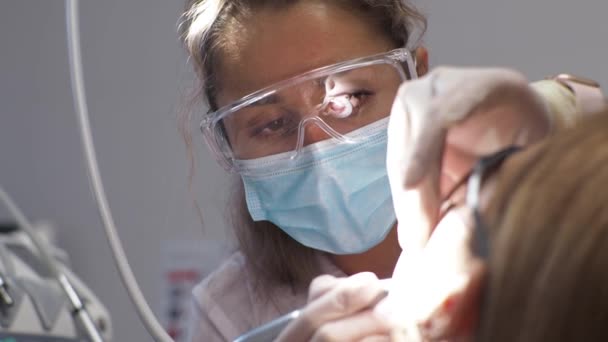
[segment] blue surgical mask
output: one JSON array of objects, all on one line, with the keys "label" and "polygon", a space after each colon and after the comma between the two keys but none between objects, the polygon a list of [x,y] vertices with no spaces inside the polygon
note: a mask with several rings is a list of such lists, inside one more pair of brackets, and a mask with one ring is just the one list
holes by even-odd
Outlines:
[{"label": "blue surgical mask", "polygon": [[275,224],[303,245],[335,254],[352,254],[366,251],[383,241],[396,221],[386,168],[387,131],[388,117],[347,134],[356,142],[345,143],[330,139],[303,147],[296,159],[291,159],[291,152],[257,159],[236,161],[241,167],[248,209],[254,221],[266,220]]}]

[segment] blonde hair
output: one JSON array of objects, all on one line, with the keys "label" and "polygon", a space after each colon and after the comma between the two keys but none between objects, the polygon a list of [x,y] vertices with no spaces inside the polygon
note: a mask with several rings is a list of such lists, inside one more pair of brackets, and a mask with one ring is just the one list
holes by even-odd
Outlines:
[{"label": "blonde hair", "polygon": [[[300,2],[299,0],[197,0],[188,2],[180,28],[182,39],[200,82],[198,98],[207,104],[212,111],[217,109],[216,96],[219,85],[217,71],[222,50],[230,39],[230,29],[258,10],[267,8],[280,10]],[[319,251],[304,246],[294,240],[272,223],[266,221],[254,222],[248,213],[241,183],[233,195],[236,204],[231,217],[239,244],[239,248],[253,273],[257,275],[260,289],[271,289],[270,283],[289,284],[295,290],[300,287],[307,287],[312,278],[320,273],[316,255]],[[324,0],[358,14],[368,23],[376,25],[394,41],[396,47],[412,45],[412,40],[421,37],[426,27],[426,21],[423,15],[404,0]],[[184,118],[181,130],[188,149],[192,151],[192,142],[189,125],[189,118]],[[419,35],[411,39],[414,33]]]},{"label": "blonde hair", "polygon": [[608,226],[608,111],[581,123],[571,130],[562,131],[537,148],[536,155],[515,171],[500,175],[497,189],[487,216],[490,229],[491,253],[489,264],[489,275],[484,301],[478,338],[482,341],[608,341]]}]

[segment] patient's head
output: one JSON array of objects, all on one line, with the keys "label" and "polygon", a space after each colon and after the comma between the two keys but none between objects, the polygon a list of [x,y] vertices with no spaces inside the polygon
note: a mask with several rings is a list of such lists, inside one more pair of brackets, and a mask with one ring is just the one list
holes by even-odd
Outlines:
[{"label": "patient's head", "polygon": [[481,313],[479,338],[484,341],[593,341],[608,340],[608,248],[608,113],[602,113],[571,130],[560,133],[538,147],[514,156],[504,164],[497,181],[497,187],[485,215],[491,243],[487,281]]},{"label": "patient's head", "polygon": [[[585,120],[572,129],[561,131],[538,145],[521,150],[506,158],[498,170],[487,170],[481,190],[481,226],[474,223],[470,205],[463,204],[465,186],[461,195],[454,196],[457,203],[438,225],[421,256],[414,262],[409,279],[422,284],[405,296],[427,306],[427,311],[415,313],[413,317],[423,333],[432,340],[521,341],[608,341],[608,111]],[[474,228],[486,233],[488,253],[485,257],[471,251]]]}]

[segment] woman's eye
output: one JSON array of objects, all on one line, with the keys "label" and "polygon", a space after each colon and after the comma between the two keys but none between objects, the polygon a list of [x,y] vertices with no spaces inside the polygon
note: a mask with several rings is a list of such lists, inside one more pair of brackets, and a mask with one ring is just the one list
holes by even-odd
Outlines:
[{"label": "woman's eye", "polygon": [[349,97],[350,102],[353,107],[353,109],[356,109],[360,107],[371,94],[371,92],[362,90],[350,94]]},{"label": "woman's eye", "polygon": [[284,118],[281,118],[274,120],[265,125],[265,130],[268,130],[272,132],[275,132],[279,130],[283,127],[285,126],[285,120]]},{"label": "woman's eye", "polygon": [[280,135],[287,133],[290,131],[293,125],[291,119],[283,116],[278,118],[269,120],[259,125],[254,129],[253,134],[254,137],[268,137]]}]

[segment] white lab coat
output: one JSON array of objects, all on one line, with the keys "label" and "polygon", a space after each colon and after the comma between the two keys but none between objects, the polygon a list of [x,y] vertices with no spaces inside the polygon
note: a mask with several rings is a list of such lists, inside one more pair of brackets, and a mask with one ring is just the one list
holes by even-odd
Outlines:
[{"label": "white lab coat", "polygon": [[[189,341],[196,342],[208,342],[231,341],[244,333],[273,319],[306,305],[307,293],[306,288],[294,293],[289,286],[278,286],[269,292],[273,294],[273,298],[266,300],[258,295],[253,287],[254,279],[251,270],[246,269],[244,256],[237,252],[230,257],[221,267],[197,285],[193,291],[193,307]],[[346,276],[325,256],[320,256],[321,269],[324,274],[331,274],[338,277]]]}]

